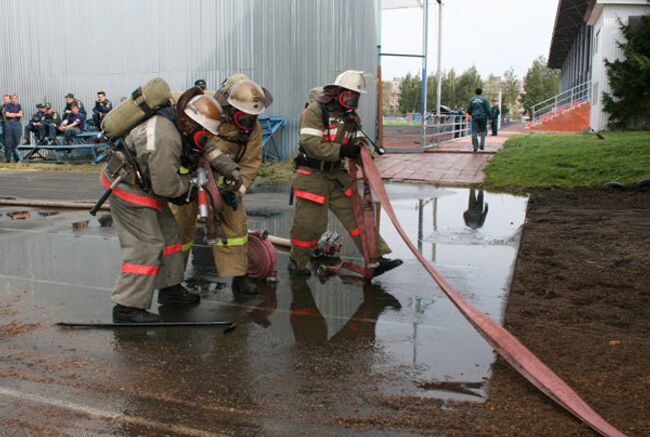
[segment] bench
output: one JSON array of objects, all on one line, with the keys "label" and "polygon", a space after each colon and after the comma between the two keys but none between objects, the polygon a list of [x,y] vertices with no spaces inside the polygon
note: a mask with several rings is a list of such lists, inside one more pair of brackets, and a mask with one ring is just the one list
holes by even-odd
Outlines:
[{"label": "bench", "polygon": [[[269,158],[275,160],[281,160],[285,159],[285,139],[284,130],[288,123],[286,118],[273,116],[263,116],[258,118],[262,129],[263,138],[262,142],[263,148],[263,158],[265,161]],[[275,138],[278,131],[279,132],[279,145]]]},{"label": "bench", "polygon": [[35,145],[31,144],[18,146],[19,153],[26,151],[24,155],[21,154],[21,162],[32,160],[36,155],[43,160],[50,160],[50,156],[54,156],[54,161],[58,163],[89,163],[98,164],[105,156],[104,152],[108,149],[109,145],[105,143],[77,143],[79,144],[61,145],[48,144],[40,145]]}]

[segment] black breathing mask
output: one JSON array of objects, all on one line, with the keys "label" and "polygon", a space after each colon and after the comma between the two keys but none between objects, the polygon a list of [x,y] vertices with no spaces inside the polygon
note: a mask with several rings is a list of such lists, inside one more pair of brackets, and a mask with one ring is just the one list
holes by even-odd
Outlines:
[{"label": "black breathing mask", "polygon": [[360,95],[359,93],[349,90],[343,90],[338,94],[337,101],[340,107],[347,111],[354,111],[358,108]]}]

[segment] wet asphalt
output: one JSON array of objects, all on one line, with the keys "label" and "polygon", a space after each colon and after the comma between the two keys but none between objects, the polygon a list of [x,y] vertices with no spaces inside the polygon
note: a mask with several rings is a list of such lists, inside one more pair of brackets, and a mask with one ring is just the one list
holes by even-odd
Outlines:
[{"label": "wet asphalt", "polygon": [[[62,211],[49,216],[39,209],[2,207],[0,221],[0,391],[0,433],[92,435],[401,435],[403,431],[353,425],[356,418],[400,414],[386,405],[386,400],[404,396],[482,402],[487,396],[494,353],[451,304],[415,260],[383,214],[380,229],[396,255],[406,261],[402,267],[368,283],[351,275],[291,280],[286,273],[287,253],[279,250],[277,283],[259,282],[260,295],[246,298],[233,295],[227,278],[219,278],[200,230],[187,268],[188,283],[204,296],[200,305],[187,308],[160,307],[154,302],[152,310],[160,313],[165,321],[234,321],[238,327],[227,335],[219,327],[93,330],[56,328],[58,321],[110,321],[110,294],[121,263],[118,241],[109,220],[92,218],[84,211]],[[446,278],[477,307],[501,323],[526,210],[527,198],[487,192],[481,197],[467,189],[445,189],[424,185],[392,184],[386,187],[404,227],[423,253]],[[249,227],[287,238],[292,218],[286,184],[263,182],[245,200],[250,216]],[[102,189],[90,188],[97,175],[84,175],[51,185],[69,194],[68,200],[92,200]],[[15,180],[7,186],[4,171],[0,181],[0,195],[43,198],[38,186],[49,190],[47,176],[35,176],[29,188]],[[342,256],[358,259],[358,252],[344,235]],[[6,214],[25,209],[31,217],[14,220]],[[345,234],[339,224],[332,218],[330,229]]]}]

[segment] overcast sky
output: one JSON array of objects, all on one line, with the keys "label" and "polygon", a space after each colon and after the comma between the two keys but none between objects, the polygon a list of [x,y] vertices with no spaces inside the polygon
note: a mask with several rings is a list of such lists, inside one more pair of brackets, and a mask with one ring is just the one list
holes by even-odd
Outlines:
[{"label": "overcast sky", "polygon": [[[458,74],[474,64],[484,79],[491,73],[500,75],[509,68],[513,68],[519,78],[523,77],[534,59],[541,55],[548,56],[558,0],[443,0],[442,69],[447,70],[453,67]],[[422,53],[422,9],[383,10],[383,52]],[[405,75],[409,72],[419,74],[421,70],[421,60],[416,58],[406,59],[384,57],[382,61],[383,79],[387,80]],[[437,58],[437,4],[435,0],[430,2],[429,39],[429,55],[428,70],[430,75],[435,74]]]}]

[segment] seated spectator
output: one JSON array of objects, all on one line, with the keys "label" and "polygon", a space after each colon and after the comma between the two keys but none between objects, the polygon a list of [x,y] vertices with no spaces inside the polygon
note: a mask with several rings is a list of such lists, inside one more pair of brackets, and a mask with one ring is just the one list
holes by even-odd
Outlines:
[{"label": "seated spectator", "polygon": [[24,128],[24,144],[31,144],[31,133],[33,133],[35,137],[35,143],[41,141],[44,137],[41,131],[41,126],[44,118],[45,112],[45,105],[40,103],[36,105],[37,111],[33,114],[31,118],[27,124]]},{"label": "seated spectator", "polygon": [[101,130],[101,122],[106,114],[112,110],[113,108],[111,101],[107,99],[104,91],[99,91],[97,94],[98,99],[96,100],[95,105],[93,109],[93,120],[95,127],[99,130]]},{"label": "seated spectator", "polygon": [[65,118],[57,130],[63,132],[65,144],[71,144],[74,137],[79,134],[84,130],[84,125],[86,116],[80,112],[80,108],[74,103],[70,106],[71,112],[65,116]]},{"label": "seated spectator", "polygon": [[46,135],[52,144],[57,144],[56,135],[59,127],[62,121],[60,115],[52,108],[51,104],[47,103],[45,105],[45,113],[43,121],[41,124],[41,126],[43,133],[40,135],[43,143],[46,137]]},{"label": "seated spectator", "polygon": [[74,103],[79,107],[79,112],[85,116],[87,113],[83,104],[79,99],[76,99],[72,93],[68,93],[65,97],[66,104],[63,113],[64,118],[71,113],[71,107]]}]

